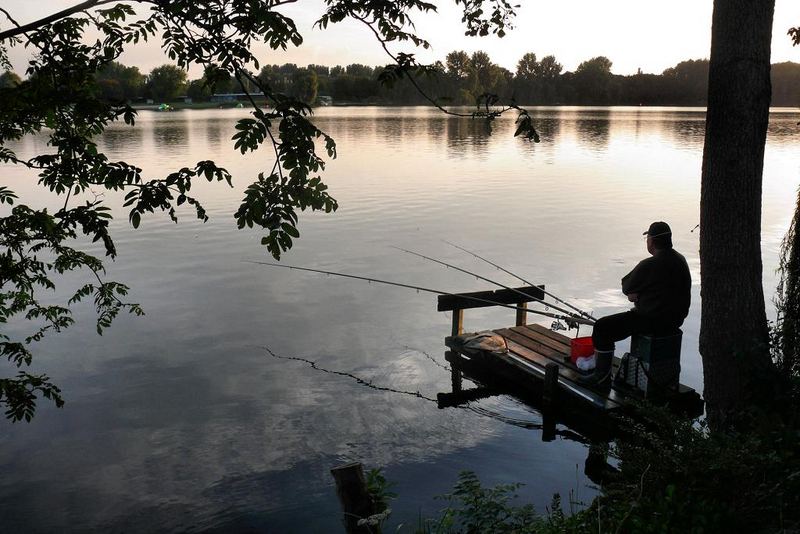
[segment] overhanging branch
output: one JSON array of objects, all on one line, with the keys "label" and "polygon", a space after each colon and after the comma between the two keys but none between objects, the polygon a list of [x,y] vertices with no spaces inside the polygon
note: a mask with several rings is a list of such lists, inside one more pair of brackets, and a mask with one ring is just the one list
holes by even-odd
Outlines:
[{"label": "overhanging branch", "polygon": [[[0,41],[8,39],[42,27],[56,21],[73,15],[80,12],[97,7],[101,5],[112,3],[120,3],[119,0],[86,0],[86,1],[33,22],[19,26],[6,12],[7,17],[18,26],[0,33]],[[150,0],[129,0],[134,2],[141,3],[145,2],[152,3]]]}]

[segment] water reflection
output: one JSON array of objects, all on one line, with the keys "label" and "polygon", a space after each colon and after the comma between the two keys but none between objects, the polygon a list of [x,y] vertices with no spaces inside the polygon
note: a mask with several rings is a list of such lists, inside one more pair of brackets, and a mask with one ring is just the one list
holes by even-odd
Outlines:
[{"label": "water reflection", "polygon": [[99,140],[99,143],[102,150],[107,151],[111,154],[120,154],[129,151],[140,152],[144,142],[144,129],[130,126],[118,123],[107,129]]},{"label": "water reflection", "polygon": [[562,125],[562,121],[555,117],[535,117],[534,122],[536,129],[540,136],[541,142],[550,145],[556,141],[561,131]]},{"label": "water reflection", "polygon": [[611,111],[607,109],[593,111],[588,117],[577,119],[575,125],[578,136],[579,143],[593,151],[604,151],[608,145],[609,139],[610,123],[609,119]]},{"label": "water reflection", "polygon": [[428,139],[430,141],[438,143],[445,138],[447,131],[447,123],[451,120],[447,117],[441,116],[431,117],[424,121]]},{"label": "water reflection", "polygon": [[206,121],[206,138],[207,142],[210,147],[215,147],[220,145],[220,143],[226,140],[223,135],[223,131],[227,131],[230,130],[231,122],[230,120],[218,119],[214,119]]},{"label": "water reflection", "polygon": [[[424,399],[366,388],[347,377],[316,372],[303,362],[276,360],[259,347],[268,346],[278,354],[304,358],[394,389],[432,396],[450,387],[450,374],[439,366],[452,317],[435,312],[435,301],[419,294],[254,267],[241,259],[263,259],[259,232],[237,231],[231,219],[242,193],[201,181],[192,191],[211,200],[207,225],[185,216],[177,226],[160,216],[148,217],[137,232],[129,228],[121,200],[115,205],[118,260],[108,264],[110,278],[128,283],[148,314],[142,318],[124,317],[102,337],[94,336],[91,309],[76,311],[77,326],[43,341],[36,362],[61,385],[68,402],[62,411],[44,408],[30,426],[0,422],[0,522],[8,531],[89,530],[131,530],[274,529],[283,533],[338,529],[338,508],[328,469],[350,459],[385,468],[402,499],[394,506],[397,522],[438,509],[432,497],[450,490],[460,469],[476,468],[486,484],[537,480],[523,489],[523,498],[546,504],[553,492],[588,491],[574,470],[588,455],[584,445],[567,441],[542,442],[540,433],[466,410],[440,410]],[[342,208],[334,215],[302,214],[300,239],[284,261],[458,292],[487,289],[482,283],[394,253],[388,245],[404,246],[478,271],[457,249],[443,249],[440,239],[454,240],[600,315],[620,311],[627,303],[618,290],[619,279],[645,254],[640,236],[643,222],[660,218],[681,229],[674,237],[698,281],[697,235],[689,232],[698,219],[702,110],[541,108],[535,110],[542,143],[535,145],[513,138],[514,116],[487,123],[453,118],[419,108],[326,108],[315,111],[319,126],[336,137],[341,156],[329,164],[324,177]],[[229,139],[242,110],[201,110],[179,113],[142,113],[134,129],[120,128],[99,141],[121,158],[159,176],[210,156],[238,177],[252,177],[265,166],[265,154],[238,154]],[[796,127],[800,113],[773,114],[765,158],[764,241],[765,288],[773,287],[778,244],[792,212],[798,177]],[[684,330],[682,382],[701,388],[702,372],[696,345],[700,302],[697,284]],[[475,400],[474,407],[512,419],[541,422],[538,414],[507,396]],[[468,330],[509,326],[514,315],[488,309],[466,315]],[[26,175],[4,165],[3,175],[27,196],[39,194]],[[21,158],[46,149],[46,139],[19,143]]]},{"label": "water reflection", "polygon": [[189,140],[189,128],[190,122],[182,117],[169,120],[154,121],[152,129],[152,137],[156,150],[161,149],[184,149],[188,146]]},{"label": "water reflection", "polygon": [[486,150],[491,139],[493,125],[491,121],[481,119],[475,120],[468,118],[452,117],[448,120],[446,129],[448,154],[451,157],[462,156],[466,154],[482,155],[486,154]]}]

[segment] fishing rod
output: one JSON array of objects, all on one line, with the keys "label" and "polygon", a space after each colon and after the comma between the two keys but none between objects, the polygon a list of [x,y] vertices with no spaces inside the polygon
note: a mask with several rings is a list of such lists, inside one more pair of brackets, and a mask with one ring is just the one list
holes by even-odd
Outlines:
[{"label": "fishing rod", "polygon": [[[512,272],[489,260],[473,252],[446,240],[441,240],[447,244],[465,252],[482,261],[514,277],[528,285],[535,285]],[[572,309],[583,317],[590,320],[595,321],[596,319],[590,314],[580,309],[566,301],[542,289],[543,293],[548,296],[567,306]]]},{"label": "fishing rod", "polygon": [[[243,260],[244,262],[262,265],[310,272],[360,280],[416,290],[435,294],[461,298],[478,302],[541,315],[556,319],[575,322],[579,324],[594,324],[586,319],[560,315],[513,305],[501,303],[487,299],[463,294],[457,294],[409,284],[344,273],[277,263],[251,260]],[[528,298],[531,296],[526,294],[524,295]]]},{"label": "fishing rod", "polygon": [[[505,285],[501,283],[470,271],[448,263],[419,253],[399,247],[391,247],[397,250],[437,263],[446,267],[451,268],[482,280],[486,281],[495,285],[536,301],[546,306],[566,314],[570,320],[577,319],[574,312],[565,309],[532,296],[517,289]],[[591,319],[591,322],[586,324],[593,324],[595,320],[589,316],[589,318],[584,317],[587,321]],[[528,282],[524,282],[531,286],[535,285]]]}]

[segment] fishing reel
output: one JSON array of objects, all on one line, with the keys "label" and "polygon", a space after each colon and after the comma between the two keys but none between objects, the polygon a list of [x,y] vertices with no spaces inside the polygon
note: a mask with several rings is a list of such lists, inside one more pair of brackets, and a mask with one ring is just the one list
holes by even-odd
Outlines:
[{"label": "fishing reel", "polygon": [[551,330],[556,331],[564,330],[579,329],[579,323],[572,319],[564,319],[563,322],[560,320],[553,321],[551,325]]}]

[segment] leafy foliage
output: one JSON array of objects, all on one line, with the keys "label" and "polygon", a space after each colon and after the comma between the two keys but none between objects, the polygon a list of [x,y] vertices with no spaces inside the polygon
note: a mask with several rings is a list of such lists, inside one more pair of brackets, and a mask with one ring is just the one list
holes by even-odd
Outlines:
[{"label": "leafy foliage", "polygon": [[[800,427],[796,416],[787,419],[764,413],[754,414],[747,431],[725,431],[709,432],[706,425],[678,419],[664,411],[649,407],[641,415],[644,422],[632,425],[627,436],[619,440],[613,451],[620,461],[620,477],[605,488],[604,507],[607,524],[622,532],[746,532],[796,529],[800,523],[800,442],[797,438]],[[786,405],[787,413],[798,405],[795,398]]]},{"label": "leafy foliage", "polygon": [[421,520],[415,532],[429,534],[488,532],[539,533],[571,532],[587,534],[601,532],[632,533],[781,532],[795,532],[800,525],[800,419],[797,414],[800,398],[795,389],[794,396],[783,399],[786,403],[772,414],[752,412],[748,431],[709,431],[706,424],[682,419],[662,408],[643,404],[635,416],[621,421],[622,434],[608,451],[618,461],[618,469],[605,480],[600,493],[590,505],[564,513],[559,495],[555,495],[544,516],[536,514],[531,504],[514,504],[519,484],[507,484],[485,489],[473,473],[462,472],[452,492],[442,497],[449,503],[437,517]]},{"label": "leafy foliage", "polygon": [[[88,0],[32,23],[19,25],[7,10],[0,9],[0,69],[9,70],[8,47],[24,46],[33,52],[23,81],[6,74],[0,89],[0,162],[27,168],[51,194],[64,197],[63,207],[54,213],[24,204],[14,205],[19,199],[7,186],[0,187],[0,205],[13,206],[0,222],[0,322],[30,321],[33,331],[22,339],[0,338],[0,351],[14,367],[32,365],[31,345],[50,332],[58,332],[73,324],[70,306],[93,295],[99,334],[122,312],[144,313],[138,304],[124,300],[129,290],[124,284],[104,280],[104,261],[78,248],[85,238],[101,243],[106,256],[114,260],[117,251],[108,227],[112,216],[101,195],[84,200],[95,189],[123,192],[130,224],[137,229],[147,215],[161,211],[177,223],[177,206],[193,205],[197,219],[207,221],[208,215],[199,200],[191,195],[192,185],[198,178],[232,185],[232,174],[212,161],[202,161],[159,177],[146,176],[136,163],[110,160],[94,142],[110,123],[122,122],[133,127],[137,114],[126,102],[126,92],[107,80],[113,70],[129,76],[132,84],[142,83],[137,72],[124,72],[116,62],[126,47],[157,37],[174,65],[157,68],[147,80],[152,94],[169,98],[185,79],[185,71],[192,65],[201,66],[208,87],[222,80],[235,80],[252,105],[251,117],[238,122],[233,145],[244,154],[267,147],[264,167],[247,189],[235,217],[240,228],[258,226],[267,232],[260,241],[277,260],[299,236],[298,212],[306,210],[332,212],[339,207],[320,178],[327,160],[337,157],[335,141],[311,121],[311,108],[303,100],[314,92],[314,79],[305,80],[304,95],[284,94],[263,77],[254,76],[261,64],[251,50],[254,43],[263,42],[277,50],[300,45],[303,39],[294,21],[280,11],[290,0],[141,0],[139,12],[126,2]],[[435,11],[435,6],[418,0],[357,2],[350,0],[329,0],[318,24],[323,27],[349,18],[369,24],[382,45],[392,41],[408,41],[421,47],[428,44],[412,32],[411,11]],[[33,417],[37,395],[63,405],[59,390],[46,375],[20,374],[0,380],[0,404],[7,408],[6,416],[16,421]],[[70,271],[84,271],[90,277],[64,305],[45,305],[39,301],[39,291],[53,289],[59,276]],[[463,2],[469,30],[505,26],[512,12],[509,5],[495,0],[492,14],[483,17],[479,1]],[[50,150],[27,159],[18,157],[11,144],[29,135],[46,136]],[[395,66],[403,73],[429,70],[406,55]]]},{"label": "leafy foliage", "polygon": [[780,255],[779,272],[780,278],[776,293],[775,302],[778,313],[776,334],[773,338],[773,352],[778,366],[785,373],[800,376],[800,234],[798,226],[800,222],[800,193],[798,193],[797,203],[795,213],[781,246]]},{"label": "leafy foliage", "polygon": [[581,515],[565,515],[562,509],[560,496],[555,494],[545,517],[537,514],[531,504],[516,505],[512,502],[518,498],[516,492],[523,484],[503,484],[490,488],[483,487],[474,472],[464,471],[459,474],[459,479],[452,492],[441,497],[448,502],[448,506],[443,509],[438,518],[421,520],[416,529],[417,534],[493,533],[502,534],[523,534],[576,532],[583,531],[585,517]]},{"label": "leafy foliage", "polygon": [[374,468],[369,470],[366,474],[367,491],[373,500],[377,512],[384,512],[388,507],[389,501],[397,497],[397,494],[390,490],[394,484],[388,481],[383,474],[381,468]]}]

